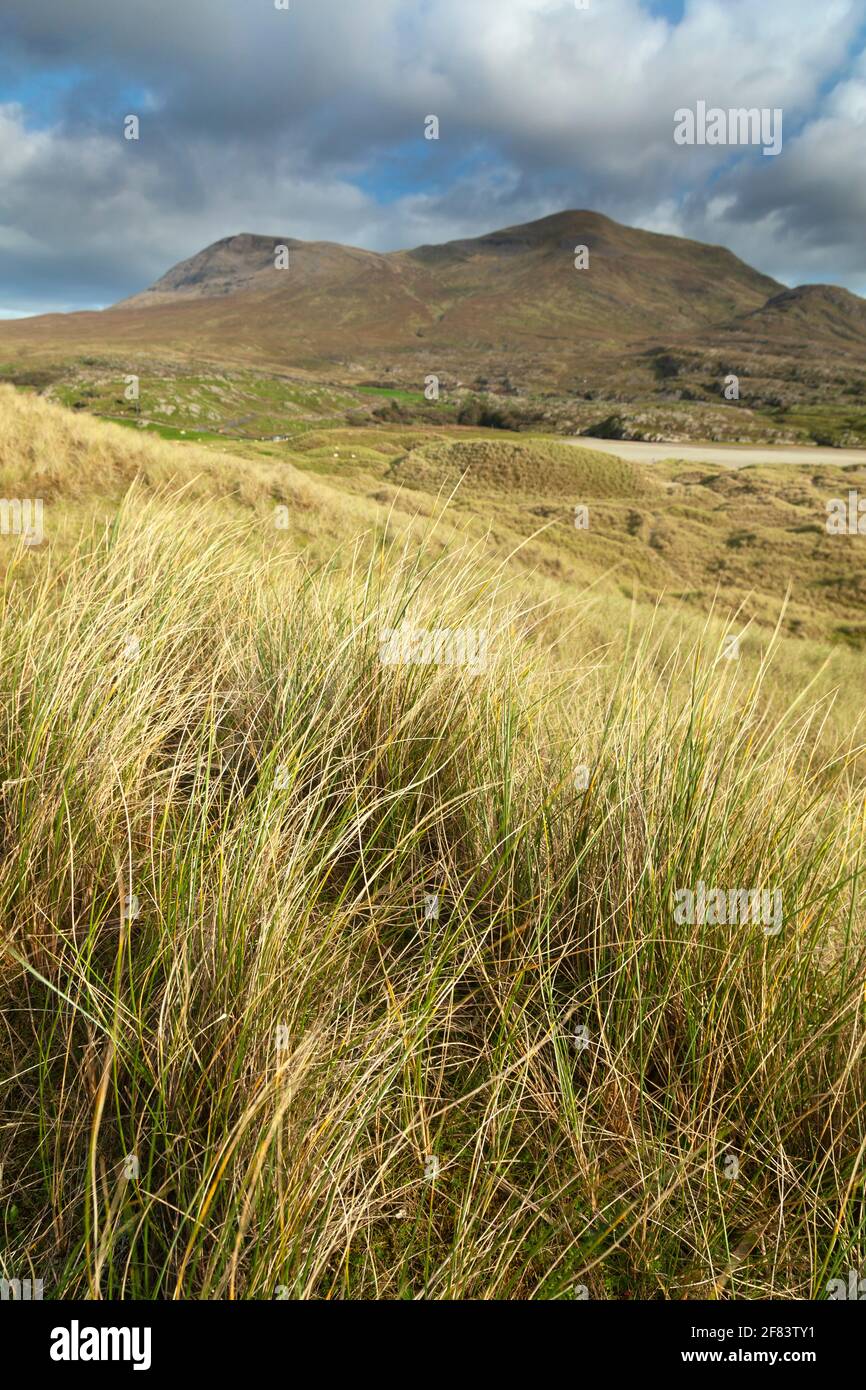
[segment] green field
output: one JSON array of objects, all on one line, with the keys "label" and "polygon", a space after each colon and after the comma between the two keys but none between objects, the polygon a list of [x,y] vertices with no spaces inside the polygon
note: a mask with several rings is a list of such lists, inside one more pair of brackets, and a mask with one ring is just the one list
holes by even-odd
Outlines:
[{"label": "green field", "polygon": [[[866,409],[853,404],[750,405],[748,401],[715,404],[677,399],[588,400],[532,390],[514,395],[491,394],[480,386],[452,389],[445,379],[439,401],[426,401],[423,391],[402,383],[389,385],[280,377],[242,369],[192,373],[181,366],[132,356],[129,361],[84,357],[49,359],[0,365],[0,379],[73,409],[120,421],[130,420],[169,439],[216,434],[235,440],[291,439],[314,426],[365,425],[375,428],[379,423],[490,425],[510,431],[636,439],[859,446],[866,444]],[[126,377],[138,375],[140,398],[134,402],[125,399]]]}]

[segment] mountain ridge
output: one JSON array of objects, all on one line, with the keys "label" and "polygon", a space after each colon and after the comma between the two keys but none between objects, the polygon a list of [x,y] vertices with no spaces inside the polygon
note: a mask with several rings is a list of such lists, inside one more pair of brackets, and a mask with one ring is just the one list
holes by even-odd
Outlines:
[{"label": "mountain ridge", "polygon": [[[540,219],[446,242],[381,253],[334,242],[243,232],[223,237],[172,267],[145,289],[101,312],[0,322],[0,350],[28,352],[102,349],[321,373],[349,381],[384,377],[416,385],[432,373],[451,383],[509,381],[523,388],[581,395],[607,390],[628,397],[679,390],[693,397],[746,356],[774,382],[802,381],[804,359],[819,391],[840,360],[856,386],[866,380],[866,301],[838,287],[786,287],[720,246],[627,226],[592,210],[567,209]],[[276,268],[276,248],[288,247],[288,268]],[[754,360],[756,344],[766,355],[766,363]],[[587,247],[586,259],[575,261],[579,247]]]}]

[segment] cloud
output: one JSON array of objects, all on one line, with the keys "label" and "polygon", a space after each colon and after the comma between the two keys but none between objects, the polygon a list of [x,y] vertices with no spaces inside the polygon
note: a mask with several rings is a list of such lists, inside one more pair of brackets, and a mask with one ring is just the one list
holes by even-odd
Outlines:
[{"label": "cloud", "polygon": [[[0,108],[0,294],[13,310],[44,302],[104,304],[144,286],[179,259],[220,237],[244,230],[337,240],[383,249],[470,235],[569,206],[594,207],[624,221],[725,243],[779,279],[819,278],[866,286],[862,178],[866,69],[855,47],[863,10],[858,0],[761,0],[689,0],[681,23],[673,24],[635,0],[592,0],[584,12],[567,0],[390,0],[293,0],[287,13],[266,0],[163,0],[117,5],[115,0],[77,0],[76,6],[34,6],[31,0],[5,0],[1,73],[16,98]],[[672,138],[674,110],[700,99],[712,105],[784,107],[786,139],[782,156],[770,162],[753,150],[676,147]],[[140,142],[122,140],[122,119],[130,110],[141,116]],[[423,141],[424,116],[440,116],[441,140]]]},{"label": "cloud", "polygon": [[716,181],[712,196],[697,191],[684,204],[682,226],[686,234],[705,238],[709,230],[755,263],[775,262],[778,278],[800,282],[810,280],[842,282],[861,293],[866,287],[866,252],[861,231],[866,221],[866,188],[859,174],[866,148],[866,58],[864,54],[847,77],[829,89],[820,108],[785,145],[784,157],[773,161],[768,169],[735,171]]}]

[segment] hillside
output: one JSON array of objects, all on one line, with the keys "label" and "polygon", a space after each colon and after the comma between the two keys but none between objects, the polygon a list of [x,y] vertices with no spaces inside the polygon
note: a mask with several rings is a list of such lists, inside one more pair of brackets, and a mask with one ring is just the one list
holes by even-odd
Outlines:
[{"label": "hillside", "polygon": [[[866,490],[866,468],[845,462],[813,468],[775,463],[732,469],[671,461],[648,466],[549,438],[446,426],[311,429],[286,442],[230,441],[214,434],[170,444],[147,432],[106,423],[0,385],[0,471],[5,495],[45,497],[49,529],[95,515],[105,517],[133,485],[148,494],[173,486],[192,504],[224,507],[251,520],[273,542],[273,507],[288,506],[285,536],[319,564],[362,533],[370,539],[383,533],[412,547],[422,543],[433,554],[469,540],[500,560],[521,583],[567,596],[588,585],[612,602],[635,596],[648,615],[660,600],[688,621],[716,601],[723,612],[736,612],[760,644],[779,622],[789,637],[827,643],[839,657],[866,649],[866,571],[858,561],[859,536],[830,537],[825,528],[827,500]],[[789,661],[810,661],[807,643],[795,643]],[[589,507],[588,529],[575,527],[575,507]],[[15,551],[0,548],[0,568]]]},{"label": "hillside", "polygon": [[[778,357],[772,372],[784,380],[792,359],[814,368],[818,391],[828,355],[837,356],[854,381],[862,381],[866,355],[863,301],[846,292],[815,285],[789,292],[721,247],[629,228],[591,211],[569,211],[483,236],[386,254],[277,235],[231,235],[168,270],[155,284],[105,311],[0,323],[0,356],[23,361],[98,352],[177,361],[186,360],[306,371],[351,384],[374,376],[418,387],[433,372],[448,386],[481,382],[579,395],[697,392],[720,398],[719,382],[707,385],[706,374],[717,378],[726,363],[715,358],[735,346],[745,358],[757,334],[769,338]],[[290,267],[275,269],[274,249],[288,246]],[[588,268],[574,268],[576,246],[588,247]]]},{"label": "hillside", "polygon": [[[357,327],[362,339],[382,324],[383,307],[389,311],[395,351],[412,347],[412,333],[445,348],[480,339],[478,325],[493,326],[517,346],[556,326],[612,339],[651,331],[663,320],[673,331],[730,317],[761,304],[780,286],[753,271],[726,250],[627,228],[592,212],[568,212],[477,238],[382,255],[321,243],[304,243],[285,237],[238,236],[224,239],[172,269],[151,288],[116,307],[122,309],[187,304],[194,299],[217,299],[233,293],[255,296],[264,312],[281,304],[303,306],[321,333],[326,325],[317,321],[319,293],[331,304],[335,291],[346,297],[338,321]],[[292,262],[289,271],[274,270],[274,247],[286,245]],[[575,246],[588,246],[590,270],[575,271]]]},{"label": "hillside", "polygon": [[[187,303],[192,300],[222,298],[239,293],[268,295],[278,288],[296,293],[302,285],[306,292],[313,286],[332,288],[376,268],[381,259],[372,253],[327,243],[307,243],[291,238],[242,234],[219,241],[171,269],[148,289],[119,303],[112,311]],[[289,261],[288,275],[291,283],[278,281],[275,266],[275,249],[285,245]]]},{"label": "hillside", "polygon": [[[820,537],[821,481],[766,469],[725,474],[631,467],[557,442],[422,430],[310,431],[292,451],[165,443],[1,387],[0,464],[10,493],[45,499],[46,541],[37,547],[0,535],[0,627],[7,698],[0,706],[0,1067],[6,1083],[0,1155],[4,1176],[3,1271],[36,1269],[52,1299],[416,1300],[818,1299],[860,1259],[863,1214],[852,1196],[865,1145],[862,652],[773,630],[789,578],[818,592],[835,564],[842,575],[858,539]],[[771,916],[681,915],[677,904],[700,885],[769,885]],[[761,586],[754,623],[729,607],[715,559],[727,548],[741,583]],[[660,552],[671,575],[703,566],[705,592],[650,598]],[[733,531],[744,511],[785,532],[785,551]],[[568,517],[577,488],[590,506],[590,529],[579,534]],[[383,636],[409,631],[406,659],[383,660]],[[470,639],[485,660],[460,664]],[[439,490],[465,477],[449,507]]]},{"label": "hillside", "polygon": [[775,294],[760,308],[751,312],[742,321],[743,328],[763,338],[789,341],[798,335],[808,334],[819,342],[829,342],[859,355],[866,335],[866,301],[838,286],[809,284]]}]

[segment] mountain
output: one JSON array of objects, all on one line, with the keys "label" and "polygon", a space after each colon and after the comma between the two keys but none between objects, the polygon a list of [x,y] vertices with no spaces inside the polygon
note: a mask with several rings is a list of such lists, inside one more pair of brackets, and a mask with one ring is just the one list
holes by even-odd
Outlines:
[{"label": "mountain", "polygon": [[[459,337],[466,320],[475,335],[491,303],[519,335],[531,332],[532,321],[553,312],[555,320],[610,331],[615,314],[619,333],[625,325],[653,330],[664,315],[675,325],[688,326],[729,316],[760,305],[782,286],[753,270],[724,249],[624,227],[597,213],[568,212],[482,236],[403,252],[377,254],[325,243],[306,243],[282,236],[263,237],[246,234],[224,239],[171,269],[153,286],[116,307],[142,308],[238,294],[253,294],[270,302],[291,303],[315,290],[343,295],[372,322],[383,310],[371,297],[383,290],[429,329],[442,324],[442,338]],[[289,271],[274,270],[276,246],[287,246],[291,263]],[[587,246],[589,269],[575,270],[575,247]]]},{"label": "mountain", "polygon": [[866,333],[866,301],[841,287],[821,284],[811,284],[784,291],[772,297],[759,309],[750,313],[742,326],[769,338],[786,338],[805,332],[857,348],[862,346]]},{"label": "mountain", "polygon": [[[328,243],[306,243],[289,237],[256,235],[245,233],[221,240],[172,268],[151,287],[119,303],[113,308],[146,308],[201,299],[222,298],[241,293],[269,295],[275,288],[297,290],[299,277],[305,285],[334,285],[351,276],[360,273],[382,259],[373,253]],[[286,247],[292,283],[277,286],[275,263],[275,247]]]},{"label": "mountain", "polygon": [[[349,381],[384,378],[417,385],[431,372],[450,382],[498,383],[584,395],[603,389],[634,395],[670,388],[670,378],[679,378],[680,390],[705,389],[733,352],[750,353],[759,341],[770,345],[774,373],[786,374],[788,361],[813,355],[818,377],[834,353],[866,370],[866,302],[830,285],[786,289],[723,248],[627,227],[595,212],[568,211],[473,238],[384,254],[328,243],[246,233],[225,238],[175,266],[149,288],[101,313],[58,315],[0,324],[0,351],[22,355],[94,351],[152,355],[321,373]],[[275,268],[275,251],[288,247],[288,269]],[[588,268],[574,267],[577,247],[587,247]]]}]

